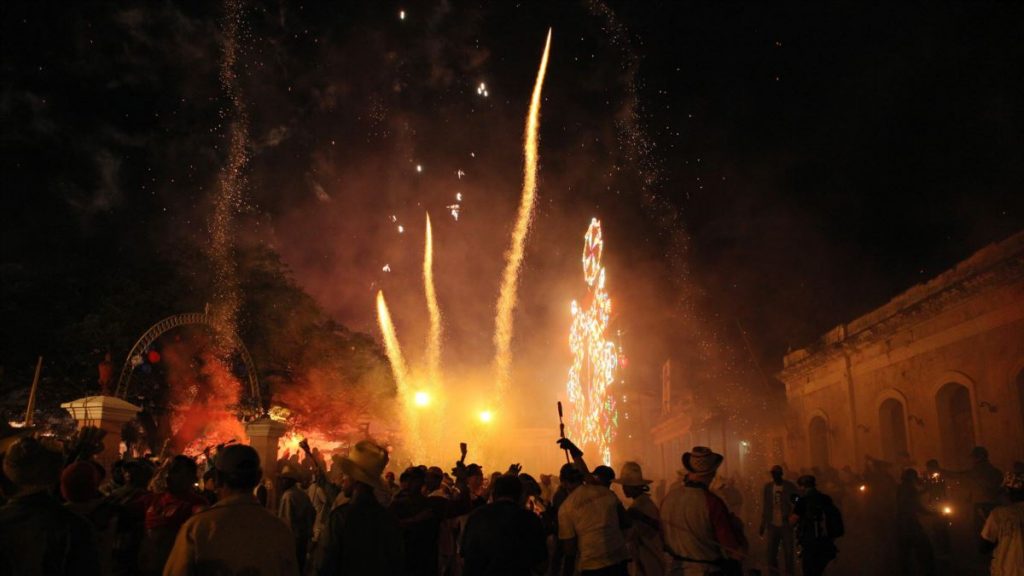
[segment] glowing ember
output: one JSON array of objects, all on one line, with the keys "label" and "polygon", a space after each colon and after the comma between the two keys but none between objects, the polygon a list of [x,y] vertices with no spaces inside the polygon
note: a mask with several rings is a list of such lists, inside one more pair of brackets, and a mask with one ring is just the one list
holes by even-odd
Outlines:
[{"label": "glowing ember", "polygon": [[572,323],[570,333],[570,348],[573,354],[573,362],[569,371],[567,390],[570,405],[569,424],[571,436],[582,444],[592,444],[596,446],[605,465],[611,465],[611,444],[615,437],[617,425],[617,417],[614,400],[609,388],[614,382],[619,360],[615,345],[607,340],[611,311],[611,300],[605,289],[605,270],[601,262],[603,244],[600,222],[595,218],[591,222],[585,237],[582,261],[585,280],[592,295],[592,302],[585,311],[575,300],[571,304]]}]

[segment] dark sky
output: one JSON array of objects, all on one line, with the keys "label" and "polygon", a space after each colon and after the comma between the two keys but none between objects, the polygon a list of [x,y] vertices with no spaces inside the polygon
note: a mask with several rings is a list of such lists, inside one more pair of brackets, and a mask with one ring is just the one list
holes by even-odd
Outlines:
[{"label": "dark sky", "polygon": [[[751,358],[738,336],[741,324],[764,370],[776,370],[787,347],[797,347],[1024,226],[1024,47],[1020,34],[1024,7],[1010,2],[910,5],[849,3],[585,2],[574,3],[488,2],[244,3],[237,69],[249,123],[247,187],[235,224],[237,242],[267,242],[280,252],[300,282],[336,319],[359,330],[376,331],[372,296],[382,287],[392,303],[400,335],[416,358],[426,321],[420,277],[424,210],[434,218],[438,288],[446,322],[446,360],[474,379],[488,363],[497,285],[521,182],[523,122],[546,30],[555,29],[542,109],[540,199],[524,267],[517,330],[518,379],[557,387],[567,368],[568,301],[586,294],[578,265],[583,233],[593,215],[604,220],[609,286],[637,376],[649,381],[665,356],[701,357],[726,373],[751,371]],[[166,243],[209,243],[208,221],[225,155],[229,104],[219,78],[224,8],[217,3],[123,2],[7,2],[2,9],[3,225],[3,265],[44,266],[97,255],[75,253],[80,239],[100,236],[114,252],[144,236]],[[458,222],[446,211],[463,194]]]}]

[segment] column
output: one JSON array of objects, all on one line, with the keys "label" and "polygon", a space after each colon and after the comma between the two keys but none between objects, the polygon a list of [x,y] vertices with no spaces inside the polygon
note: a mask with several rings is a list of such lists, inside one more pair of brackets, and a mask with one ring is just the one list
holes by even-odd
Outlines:
[{"label": "column", "polygon": [[120,458],[121,431],[124,424],[134,419],[141,408],[119,398],[110,396],[89,396],[61,404],[61,407],[68,411],[77,422],[79,430],[89,425],[107,431],[103,441],[103,451],[95,457],[105,467],[109,469],[112,464]]}]

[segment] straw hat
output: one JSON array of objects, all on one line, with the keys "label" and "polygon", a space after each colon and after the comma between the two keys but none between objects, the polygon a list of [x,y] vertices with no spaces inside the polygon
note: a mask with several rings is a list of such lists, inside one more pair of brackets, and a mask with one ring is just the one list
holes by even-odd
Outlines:
[{"label": "straw hat", "polygon": [[684,453],[682,457],[682,462],[685,469],[689,472],[696,474],[709,474],[715,471],[721,464],[724,458],[721,454],[714,453],[710,448],[702,446],[696,446],[689,452]]},{"label": "straw hat", "polygon": [[624,463],[620,470],[619,478],[612,481],[618,483],[624,486],[641,486],[650,484],[654,481],[648,479],[644,479],[641,466],[636,462],[629,461]]},{"label": "straw hat", "polygon": [[376,488],[385,488],[381,477],[389,459],[388,455],[385,449],[368,440],[364,440],[357,443],[350,451],[347,457],[343,455],[338,461],[345,475]]}]

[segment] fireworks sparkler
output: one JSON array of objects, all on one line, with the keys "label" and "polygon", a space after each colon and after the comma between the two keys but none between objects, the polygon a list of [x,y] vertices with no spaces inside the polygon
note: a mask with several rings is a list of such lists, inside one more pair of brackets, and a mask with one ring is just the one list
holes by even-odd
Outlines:
[{"label": "fireworks sparkler", "polygon": [[606,334],[609,326],[612,302],[605,288],[605,270],[602,264],[603,242],[600,221],[595,218],[591,222],[586,234],[582,259],[584,278],[592,297],[589,308],[584,309],[574,300],[571,304],[572,321],[569,341],[573,359],[569,372],[567,387],[569,402],[572,407],[569,424],[572,437],[582,444],[596,445],[604,464],[611,465],[611,444],[615,436],[617,424],[616,406],[609,387],[614,383],[618,357],[615,345],[607,340]]},{"label": "fireworks sparkler", "polygon": [[548,61],[552,33],[549,29],[531,100],[524,136],[524,175],[521,199],[511,245],[506,255],[506,265],[503,274],[497,307],[494,340],[496,351],[496,400],[499,404],[511,380],[511,344],[513,332],[513,315],[516,305],[519,274],[524,254],[525,242],[531,223],[535,205],[538,150],[538,130],[542,88]]},{"label": "fireworks sparkler", "polygon": [[442,331],[442,319],[435,288],[433,274],[433,252],[432,231],[430,217],[426,214],[426,225],[423,270],[424,286],[430,323],[427,342],[426,355],[429,382],[432,387],[437,386],[440,376],[440,351]]}]

